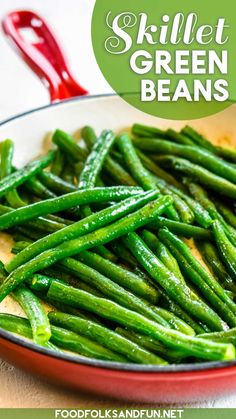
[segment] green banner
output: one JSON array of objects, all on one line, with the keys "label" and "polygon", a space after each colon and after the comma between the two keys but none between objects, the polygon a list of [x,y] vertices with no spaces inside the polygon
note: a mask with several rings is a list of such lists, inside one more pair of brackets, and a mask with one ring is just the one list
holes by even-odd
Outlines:
[{"label": "green banner", "polygon": [[236,409],[192,409],[173,408],[158,409],[152,408],[144,409],[146,408],[136,409],[135,408],[129,409],[111,409],[82,409],[78,408],[74,409],[59,409],[0,409],[0,418],[3,419],[235,419],[236,415]]},{"label": "green banner", "polygon": [[194,2],[187,0],[167,0],[163,1],[151,0],[121,0],[117,1],[105,0],[97,0],[94,8],[92,22],[92,38],[94,53],[98,64],[107,81],[118,94],[131,93],[121,97],[135,107],[146,113],[168,119],[191,119],[204,117],[221,111],[229,106],[236,98],[235,76],[236,70],[235,39],[236,35],[235,14],[235,0],[220,1],[210,0],[199,0]]}]

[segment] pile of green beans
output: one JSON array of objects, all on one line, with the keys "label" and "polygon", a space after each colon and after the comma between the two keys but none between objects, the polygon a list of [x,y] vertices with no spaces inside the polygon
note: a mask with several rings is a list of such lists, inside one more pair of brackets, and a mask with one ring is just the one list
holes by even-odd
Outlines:
[{"label": "pile of green beans", "polygon": [[106,128],[99,136],[91,126],[81,128],[81,142],[77,142],[70,134],[58,129],[52,135],[51,150],[45,155],[19,169],[13,166],[14,142],[6,138],[0,145],[0,230],[13,238],[12,257],[5,265],[0,260],[0,302],[10,295],[24,312],[24,317],[0,312],[0,328],[29,339],[55,353],[68,350],[85,357],[120,363],[132,363],[164,366],[170,364],[206,361],[229,361],[235,359],[236,299],[236,216],[233,209],[236,196],[236,151],[216,146],[188,125],[178,132],[170,128],[166,130],[135,123],[129,131],[117,134]]}]

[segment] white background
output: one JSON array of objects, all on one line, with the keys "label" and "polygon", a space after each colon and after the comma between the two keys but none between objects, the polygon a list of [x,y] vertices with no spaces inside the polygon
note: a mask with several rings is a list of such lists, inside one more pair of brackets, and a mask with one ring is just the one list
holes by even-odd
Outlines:
[{"label": "white background", "polygon": [[[90,37],[90,22],[93,8],[94,0],[0,0],[0,20],[9,10],[24,9],[31,9],[42,15],[50,24],[59,39],[68,58],[72,69],[80,83],[92,93],[101,93],[110,92],[111,89],[104,79],[97,65],[93,54]],[[24,372],[20,371],[0,360],[0,407],[105,407],[124,407],[124,403],[120,402],[106,401],[80,393],[75,393],[48,384]],[[10,47],[0,31],[0,120],[7,118],[12,115],[36,107],[49,103],[49,95],[40,81]],[[196,404],[192,404],[193,407],[236,407],[236,395],[222,399],[206,401]]]}]

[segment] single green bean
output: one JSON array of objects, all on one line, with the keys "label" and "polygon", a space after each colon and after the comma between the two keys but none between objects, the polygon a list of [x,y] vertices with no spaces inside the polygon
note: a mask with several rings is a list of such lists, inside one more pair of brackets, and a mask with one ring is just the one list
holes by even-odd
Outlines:
[{"label": "single green bean", "polygon": [[[2,143],[1,144],[1,152],[0,173],[0,180],[1,180],[8,176],[12,173],[12,162],[14,151],[14,145],[12,141],[7,139]],[[6,199],[10,205],[11,206],[15,208],[22,206],[26,204],[20,197],[16,189],[13,189],[6,194]]]},{"label": "single green bean", "polygon": [[55,156],[50,169],[51,173],[56,174],[54,175],[60,176],[62,173],[64,165],[64,153],[59,149],[57,149],[55,153]]},{"label": "single green bean", "polygon": [[[42,199],[48,199],[52,198],[56,196],[56,194],[50,190],[44,185],[42,184],[38,178],[34,177],[30,178],[24,183],[24,186],[28,192],[29,191],[32,194]],[[40,172],[43,173],[45,172]]]},{"label": "single green bean", "polygon": [[165,137],[165,132],[159,128],[147,126],[142,124],[134,123],[131,129],[132,134],[140,136],[149,137],[154,137],[161,138]]},{"label": "single green bean", "polygon": [[154,221],[156,222],[149,224],[151,225],[147,226],[155,231],[159,229],[159,228],[166,227],[172,232],[178,235],[180,235],[187,238],[195,238],[201,240],[213,240],[211,231],[208,230],[197,226],[193,226],[185,223],[169,220],[163,217],[159,217]]},{"label": "single green bean", "polygon": [[217,208],[227,223],[236,229],[236,216],[233,212],[233,210],[224,203],[216,199],[214,199],[214,202]]},{"label": "single green bean", "polygon": [[25,286],[21,286],[16,289],[13,294],[13,298],[20,304],[27,316],[30,322],[32,329],[34,341],[39,344],[43,344],[50,339],[51,333],[50,327],[47,315],[41,303],[37,297]]},{"label": "single green bean", "polygon": [[[0,328],[27,338],[32,339],[32,332],[31,327],[29,321],[25,318],[19,316],[8,314],[0,313]],[[59,348],[50,342],[46,342],[40,345],[45,347],[45,348],[53,350],[57,352],[60,352]]]},{"label": "single green bean", "polygon": [[59,195],[77,191],[78,189],[77,187],[63,180],[59,177],[49,172],[46,171],[39,173],[38,177],[43,184],[44,185]]},{"label": "single green bean", "polygon": [[202,339],[208,339],[212,341],[226,343],[232,343],[235,347],[236,345],[236,328],[232,328],[232,329],[226,331],[210,333],[207,333],[199,335]]},{"label": "single green bean", "polygon": [[[127,134],[121,134],[117,139],[117,144],[121,152],[125,162],[132,176],[143,189],[146,190],[158,189],[155,181],[150,173],[145,168],[139,158],[133,145],[131,140]],[[179,221],[180,219],[178,213],[174,207],[174,206],[167,208],[167,217],[174,220]]]},{"label": "single green bean", "polygon": [[226,235],[224,230],[221,224],[218,220],[215,220],[212,225],[212,229],[215,239],[217,246],[223,261],[226,265],[228,267],[229,271],[234,279],[235,281],[236,277],[236,248],[230,241]]},{"label": "single green bean", "polygon": [[[92,148],[91,151],[86,160],[82,171],[79,180],[79,188],[92,188],[95,186],[99,173],[101,170],[105,159],[108,154],[111,147],[115,139],[114,135],[111,131],[107,130],[102,132],[101,136],[97,139]],[[107,249],[103,245],[97,248],[97,252],[108,259],[112,260],[116,260],[115,256]],[[82,216],[86,217],[92,214],[92,212],[89,206],[85,205],[80,208],[80,212]]]},{"label": "single green bean", "polygon": [[6,229],[15,225],[22,224],[26,221],[31,220],[40,216],[69,209],[81,204],[85,204],[95,202],[100,202],[119,201],[129,197],[138,195],[142,190],[138,188],[134,187],[129,188],[125,187],[113,187],[111,188],[90,188],[71,193],[43,201],[40,201],[21,208],[16,209],[4,215],[0,216],[0,230]]},{"label": "single green bean", "polygon": [[105,159],[110,149],[113,144],[115,139],[114,135],[111,131],[107,130],[102,132],[101,136],[97,139],[89,155],[86,160],[83,170],[80,177],[79,183],[79,187],[82,188],[94,187],[98,175],[102,168]]},{"label": "single green bean", "polygon": [[143,189],[146,190],[157,189],[156,183],[142,164],[136,152],[128,135],[124,133],[120,135],[117,139],[117,144],[123,156],[126,165],[131,173],[132,176]]},{"label": "single green bean", "polygon": [[89,151],[91,149],[96,141],[97,140],[97,136],[93,128],[89,126],[84,126],[81,130],[81,135],[84,140],[86,145]]},{"label": "single green bean", "polygon": [[47,155],[43,157],[28,164],[21,169],[18,170],[12,173],[5,178],[0,181],[0,197],[5,195],[6,193],[20,185],[46,167],[50,164],[54,157],[54,152],[50,151]]}]

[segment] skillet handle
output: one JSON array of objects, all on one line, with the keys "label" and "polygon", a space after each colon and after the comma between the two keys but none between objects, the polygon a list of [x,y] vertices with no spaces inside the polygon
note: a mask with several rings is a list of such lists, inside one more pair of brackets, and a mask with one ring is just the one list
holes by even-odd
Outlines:
[{"label": "skillet handle", "polygon": [[[88,92],[81,86],[76,81],[72,76],[65,58],[61,49],[50,29],[44,20],[34,12],[22,10],[20,11],[13,11],[6,15],[2,22],[3,29],[5,33],[14,43],[18,51],[34,72],[38,75],[49,90],[51,101],[59,101],[70,97],[86,95]],[[30,30],[34,40],[27,40],[23,35],[23,30]]]}]

